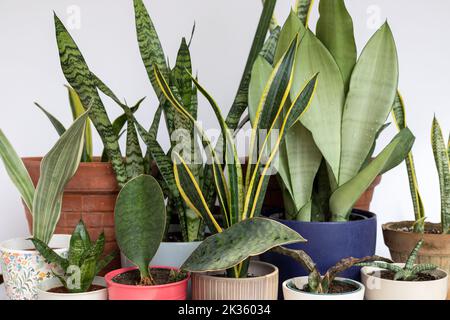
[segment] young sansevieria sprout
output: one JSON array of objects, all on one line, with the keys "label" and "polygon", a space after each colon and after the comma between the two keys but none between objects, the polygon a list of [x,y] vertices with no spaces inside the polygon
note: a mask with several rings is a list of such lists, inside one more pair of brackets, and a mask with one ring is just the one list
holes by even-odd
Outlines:
[{"label": "young sansevieria sprout", "polygon": [[433,264],[421,264],[415,265],[418,253],[420,249],[423,244],[424,240],[420,240],[416,245],[410,254],[403,268],[399,266],[391,263],[382,262],[378,261],[366,263],[359,263],[355,266],[369,266],[384,269],[391,271],[395,273],[394,280],[413,281],[417,278],[420,273],[430,271],[437,269],[437,266]]},{"label": "young sansevieria sprout", "polygon": [[[243,176],[241,163],[238,157],[233,133],[228,126],[217,104],[204,88],[193,78],[194,83],[211,105],[221,128],[221,139],[218,143],[223,143],[224,154],[219,156],[201,126],[187,110],[183,107],[157,67],[155,67],[155,76],[167,100],[175,110],[195,125],[207,151],[211,158],[215,187],[223,218],[220,222],[213,214],[207,202],[204,192],[190,169],[188,161],[177,153],[173,153],[173,169],[176,183],[181,195],[190,208],[207,223],[210,229],[216,234],[206,239],[184,264],[182,268],[191,272],[212,271],[228,269],[228,275],[232,277],[247,277],[248,257],[260,254],[274,247],[289,243],[305,241],[299,234],[277,222],[268,219],[258,218],[270,175],[268,173],[287,130],[301,117],[310,105],[317,84],[317,75],[313,76],[292,101],[287,101],[292,83],[296,49],[298,44],[298,39],[293,40],[289,49],[274,69],[265,86],[265,90],[260,97],[259,107],[255,113],[255,125],[252,129],[248,164],[246,177]],[[259,130],[266,130],[267,134],[263,138]]]}]

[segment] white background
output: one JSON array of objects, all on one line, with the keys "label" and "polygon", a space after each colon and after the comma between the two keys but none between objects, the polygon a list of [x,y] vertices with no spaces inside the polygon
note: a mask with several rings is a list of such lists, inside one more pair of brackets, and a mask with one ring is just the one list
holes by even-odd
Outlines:
[{"label": "white background", "polygon": [[[132,0],[39,0],[0,0],[0,127],[10,139],[21,156],[36,156],[46,154],[58,137],[47,120],[33,105],[33,101],[38,101],[68,126],[71,119],[65,88],[65,81],[60,69],[53,24],[53,9],[67,25],[72,26],[70,31],[80,47],[92,70],[109,85],[118,96],[125,98],[131,104],[144,96],[148,97],[137,115],[142,123],[149,125],[157,104],[140,58],[135,33]],[[347,6],[354,20],[357,43],[360,50],[379,25],[387,18],[392,28],[397,43],[400,61],[400,87],[407,104],[408,124],[417,137],[414,150],[419,182],[429,221],[439,221],[439,189],[430,143],[430,129],[433,113],[438,116],[445,133],[450,129],[450,41],[448,34],[450,27],[450,2],[445,0],[430,0],[426,2],[415,0],[346,0]],[[166,54],[173,62],[182,36],[189,37],[194,19],[197,26],[191,49],[194,67],[201,81],[217,100],[226,114],[235,94],[261,10],[260,0],[145,0],[147,7],[159,33]],[[371,210],[378,214],[379,223],[412,218],[413,214],[404,164],[384,176],[382,183],[376,190]],[[6,175],[4,168],[0,165],[0,240],[29,235],[18,194]],[[208,105],[202,100],[198,114],[205,126],[216,127]],[[279,0],[276,11],[280,22],[284,21],[294,0]],[[380,145],[385,145],[396,132],[393,126],[382,136]],[[119,115],[118,107],[105,100],[111,116]],[[388,254],[379,233],[377,253]],[[310,22],[314,30],[317,15],[317,3]],[[97,155],[101,152],[101,143],[96,137],[95,148]],[[160,138],[167,143],[167,136],[161,132]],[[77,27],[77,12],[80,19]]]}]

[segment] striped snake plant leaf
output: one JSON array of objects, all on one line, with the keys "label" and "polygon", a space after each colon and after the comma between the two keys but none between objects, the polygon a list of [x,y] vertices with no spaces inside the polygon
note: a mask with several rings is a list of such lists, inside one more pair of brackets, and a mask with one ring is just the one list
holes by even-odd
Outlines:
[{"label": "striped snake plant leaf", "polygon": [[364,49],[355,67],[351,78],[349,91],[344,109],[342,124],[341,158],[339,176],[339,185],[343,185],[357,174],[361,168],[372,146],[378,131],[384,124],[393,106],[398,86],[398,62],[395,42],[389,25],[385,23],[371,38]]},{"label": "striped snake plant leaf", "polygon": [[337,180],[339,175],[339,171],[341,154],[341,122],[345,97],[344,85],[340,71],[335,61],[329,52],[321,42],[316,38],[312,32],[308,30],[302,40],[298,48],[297,57],[297,62],[295,66],[291,97],[299,91],[306,81],[308,81],[314,74],[319,73],[317,90],[311,107],[305,114],[301,121],[304,126],[312,133],[315,143],[323,155]]},{"label": "striped snake plant leaf", "polygon": [[417,258],[418,253],[424,242],[424,240],[422,239],[420,240],[419,240],[411,252],[405,263],[404,269],[407,270],[411,270],[414,266],[415,262]]},{"label": "striped snake plant leaf", "polygon": [[188,206],[190,208],[200,217],[206,222],[209,227],[212,227],[211,232],[222,232],[222,229],[210,210],[196,178],[194,176],[183,158],[177,153],[173,152],[174,161],[173,162],[173,169],[177,186],[182,197]]},{"label": "striped snake plant leaf", "polygon": [[289,48],[293,41],[297,36],[301,39],[306,31],[302,23],[296,14],[291,9],[291,11],[280,32],[279,38],[273,60],[273,64],[277,64],[283,57],[283,56]]},{"label": "striped snake plant leaf", "polygon": [[192,74],[192,69],[191,58],[188,46],[184,37],[183,36],[178,52],[175,66],[172,72],[173,78],[175,83],[174,84],[178,90],[181,97],[182,103],[188,111],[192,114],[194,110],[191,110],[192,96],[192,83],[190,74]]},{"label": "striped snake plant leaf", "polygon": [[57,253],[45,243],[38,239],[32,238],[30,239],[29,239],[33,244],[36,249],[44,258],[44,259],[50,263],[55,264],[60,267],[61,267],[65,272],[70,265],[70,262],[66,259],[61,256]]},{"label": "striped snake plant leaf", "polygon": [[[73,119],[74,120],[76,119],[85,112],[85,108],[84,108],[78,95],[74,89],[69,86],[66,86],[68,90],[69,101],[72,113]],[[87,119],[86,124],[85,140],[85,144],[82,157],[82,162],[92,162],[93,152],[92,132],[89,118]]]},{"label": "striped snake plant leaf", "polygon": [[309,17],[314,3],[314,0],[296,0],[295,9],[295,11],[300,20],[304,26],[308,26]]},{"label": "striped snake plant leaf", "polygon": [[269,38],[266,41],[259,55],[265,58],[265,60],[271,64],[271,66],[274,62],[274,58],[276,50],[277,44],[278,43],[281,30],[281,27],[278,26],[270,32]]},{"label": "striped snake plant leaf", "polygon": [[75,42],[59,18],[55,14],[55,25],[57,42],[59,50],[61,66],[64,74],[71,87],[73,87],[79,96],[83,106],[87,106],[91,107],[90,118],[100,135],[111,162],[114,169],[119,186],[121,186],[126,182],[127,178],[126,172],[121,153],[117,135],[114,134],[112,126],[96,88],[96,82]]},{"label": "striped snake plant leaf", "polygon": [[116,235],[118,244],[123,254],[139,268],[141,274],[141,278],[150,278],[149,269],[149,264],[156,253],[163,238],[166,222],[166,217],[164,197],[161,189],[156,179],[151,176],[146,175],[142,175],[132,179],[123,187],[118,196],[115,208],[115,215]]},{"label": "striped snake plant leaf", "polygon": [[[279,25],[276,17],[275,14],[273,14],[271,20],[269,29],[271,32],[277,28],[279,27]],[[263,6],[264,6],[265,0],[261,0]]]},{"label": "striped snake plant leaf", "polygon": [[75,121],[60,138],[54,146],[42,160],[41,164],[40,177],[33,200],[33,237],[38,239],[48,244],[53,234],[60,216],[61,210],[62,198],[65,186],[73,176],[78,168],[83,150],[86,120],[88,116],[89,111],[87,111],[79,117]]},{"label": "striped snake plant leaf", "polygon": [[128,179],[131,179],[145,173],[144,172],[144,161],[141,148],[139,143],[138,134],[135,127],[134,122],[131,118],[127,122],[127,130],[126,153],[126,159],[125,161]]},{"label": "striped snake plant leaf", "polygon": [[276,0],[265,0],[264,6],[257,28],[246,64],[244,70],[235,98],[226,119],[227,124],[230,129],[234,130],[237,126],[242,116],[248,105],[248,89],[250,78],[251,69],[258,55],[263,47],[269,28],[275,7],[276,3]]},{"label": "striped snake plant leaf", "polygon": [[254,125],[256,113],[262,94],[269,79],[272,73],[273,69],[272,65],[263,57],[261,56],[256,59],[256,60],[252,70],[250,83],[249,86],[248,109],[249,116],[251,124]]},{"label": "striped snake plant leaf", "polygon": [[378,175],[391,169],[401,163],[410,151],[415,139],[409,128],[403,128],[392,140],[375,159],[374,159],[353,178],[343,185],[338,188],[332,195],[330,199],[330,208],[333,221],[347,221],[352,208],[361,195],[370,185]]},{"label": "striped snake plant leaf", "polygon": [[[411,151],[405,160],[407,171],[410,190],[411,195],[413,203],[414,210],[416,223],[414,227],[415,232],[420,232],[420,233],[424,231],[424,226],[425,214],[423,202],[419,191],[416,172],[414,164],[413,155]],[[393,107],[392,116],[399,131],[400,130],[407,127],[406,122],[406,118],[405,105],[401,95],[398,91],[396,97]]]},{"label": "striped snake plant leaf", "polygon": [[316,32],[317,37],[325,46],[334,58],[341,72],[345,87],[345,92],[347,92],[349,87],[350,79],[352,72],[357,60],[357,50],[354,35],[353,21],[346,8],[344,0],[321,0],[319,6],[320,17],[317,23]]},{"label": "striped snake plant leaf", "polygon": [[450,234],[450,169],[449,156],[447,152],[447,147],[444,140],[440,126],[436,118],[434,117],[432,126],[431,135],[431,140],[434,157],[439,178],[440,189],[441,199],[441,214],[442,234]]},{"label": "striped snake plant leaf", "polygon": [[57,132],[60,137],[66,130],[66,129],[62,123],[45,109],[39,104],[36,102],[35,101],[35,106],[41,110],[47,117]]},{"label": "striped snake plant leaf", "polygon": [[8,175],[15,186],[19,192],[29,211],[33,214],[33,200],[35,193],[35,188],[29,174],[22,161],[1,129],[0,130],[0,157],[3,162],[5,168]]},{"label": "striped snake plant leaf", "polygon": [[219,271],[231,268],[241,263],[249,257],[257,256],[275,247],[289,244],[307,241],[296,232],[284,225],[271,219],[261,218],[254,218],[242,221],[225,230],[221,233],[211,236],[204,240],[182,266],[181,269],[193,272]]}]

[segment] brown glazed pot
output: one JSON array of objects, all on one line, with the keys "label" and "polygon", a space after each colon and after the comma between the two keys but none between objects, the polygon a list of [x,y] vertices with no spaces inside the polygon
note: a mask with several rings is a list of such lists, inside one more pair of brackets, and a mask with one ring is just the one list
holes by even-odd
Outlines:
[{"label": "brown glazed pot", "polygon": [[[103,230],[104,231],[106,240],[105,247],[105,254],[108,254],[118,249],[115,238],[114,221],[114,208],[119,190],[114,172],[111,164],[103,162],[91,162],[87,163],[80,163],[79,167],[76,173],[66,186],[63,197],[61,216],[55,231],[56,234],[71,234],[81,218],[84,222],[92,239],[97,239]],[[22,159],[30,175],[34,185],[37,185],[40,174],[40,165],[42,158],[35,157]],[[101,273],[103,274],[110,270],[120,268],[120,255]],[[26,206],[24,205],[30,232],[32,231],[32,217]]]},{"label": "brown glazed pot", "polygon": [[[396,262],[401,263],[405,263],[409,254],[420,239],[424,239],[424,243],[420,250],[416,261],[418,264],[427,263],[435,264],[448,273],[450,273],[450,235],[434,234],[422,234],[411,232],[402,231],[398,229],[412,227],[414,221],[404,221],[400,222],[393,222],[382,225],[384,241],[390,251],[392,259]],[[426,223],[425,228],[428,229],[440,229],[440,224]],[[450,290],[448,296],[450,299]]]},{"label": "brown glazed pot", "polygon": [[215,273],[196,273],[192,274],[192,300],[276,300],[278,296],[278,268],[268,263],[257,261],[250,261],[249,273],[253,277],[243,278],[228,278],[221,274]]}]

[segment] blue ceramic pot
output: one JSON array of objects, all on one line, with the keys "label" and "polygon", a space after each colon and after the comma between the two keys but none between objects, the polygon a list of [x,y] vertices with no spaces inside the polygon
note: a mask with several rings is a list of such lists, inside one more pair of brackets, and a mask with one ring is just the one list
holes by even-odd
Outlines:
[{"label": "blue ceramic pot", "polygon": [[[296,231],[306,239],[309,240],[305,243],[294,244],[285,246],[292,249],[299,249],[303,250],[309,254],[317,265],[319,271],[323,274],[340,260],[349,257],[355,257],[357,258],[374,255],[376,247],[377,223],[375,214],[365,211],[355,209],[352,213],[350,222],[305,222],[274,219],[280,222]],[[260,260],[273,264],[279,268],[280,278],[280,284],[286,280],[295,277],[309,275],[298,262],[289,257],[274,253],[269,252],[262,255]],[[360,280],[360,275],[359,268],[353,267],[340,274],[339,276],[356,280]]]}]

